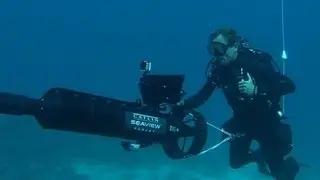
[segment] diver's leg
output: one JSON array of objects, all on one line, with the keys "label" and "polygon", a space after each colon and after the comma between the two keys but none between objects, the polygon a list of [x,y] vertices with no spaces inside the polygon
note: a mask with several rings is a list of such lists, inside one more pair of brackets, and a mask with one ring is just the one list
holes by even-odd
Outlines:
[{"label": "diver's leg", "polygon": [[240,168],[245,165],[249,163],[254,162],[254,159],[252,155],[249,151],[250,146],[252,141],[252,138],[248,136],[244,135],[230,142],[229,157],[229,163],[231,167],[231,168],[235,169]]},{"label": "diver's leg", "polygon": [[[252,140],[252,137],[245,134],[241,136],[234,139],[235,140],[230,141],[229,158],[229,163],[231,167],[231,168],[236,169],[241,167],[253,161],[251,154],[249,151]],[[237,120],[235,118],[231,118],[231,119],[224,123],[222,128],[226,131],[232,134],[243,134],[243,132],[240,127]],[[227,137],[223,133],[222,138],[226,138]]]},{"label": "diver's leg", "polygon": [[286,159],[283,157],[290,152],[290,148],[292,147],[291,142],[291,135],[290,126],[283,124],[279,123],[277,126],[264,133],[263,137],[260,138],[259,141],[265,160],[267,163],[272,176],[277,180],[294,180],[299,170],[299,166],[295,159],[292,156]]},{"label": "diver's leg", "polygon": [[259,148],[255,150],[251,150],[251,153],[250,151],[253,160],[254,160],[256,164],[257,162],[258,170],[259,172],[265,175],[271,176],[269,175],[271,175],[267,165],[262,151],[260,147]]}]

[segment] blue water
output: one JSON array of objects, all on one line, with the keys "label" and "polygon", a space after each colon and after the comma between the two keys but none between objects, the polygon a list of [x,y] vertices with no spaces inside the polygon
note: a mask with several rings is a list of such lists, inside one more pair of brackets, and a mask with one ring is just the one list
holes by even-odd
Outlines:
[{"label": "blue water", "polygon": [[[134,100],[139,97],[137,83],[139,76],[138,64],[143,59],[152,61],[154,73],[181,73],[186,75],[185,89],[190,95],[196,92],[205,81],[204,74],[205,67],[210,57],[205,48],[208,34],[218,27],[233,27],[243,36],[248,38],[255,47],[261,48],[271,53],[281,66],[282,46],[280,0],[260,1],[253,0],[241,1],[217,1],[165,0],[159,1],[137,0],[57,0],[53,1],[35,0],[30,1],[14,0],[1,0],[0,5],[0,77],[1,91],[17,93],[38,97],[50,87],[60,86],[127,100]],[[174,161],[167,158],[159,146],[153,146],[147,149],[132,153],[124,152],[119,145],[120,140],[115,139],[44,130],[31,118],[22,117],[0,116],[0,180],[7,180],[164,180],[216,180],[234,180],[269,179],[258,174],[254,164],[238,170],[231,170],[228,166],[228,146],[224,145],[205,155],[185,160]],[[285,35],[286,47],[289,58],[286,63],[287,73],[297,83],[297,92],[286,99],[286,114],[294,131],[295,155],[301,162],[310,164],[312,169],[302,169],[297,179],[306,180],[318,180],[320,167],[320,149],[318,135],[319,122],[318,103],[320,99],[318,81],[320,28],[319,17],[319,2],[315,0],[300,1],[296,0],[285,1]],[[230,110],[220,92],[216,92],[200,110],[210,122],[218,126],[230,117]],[[207,146],[217,143],[220,134],[211,128]]]}]

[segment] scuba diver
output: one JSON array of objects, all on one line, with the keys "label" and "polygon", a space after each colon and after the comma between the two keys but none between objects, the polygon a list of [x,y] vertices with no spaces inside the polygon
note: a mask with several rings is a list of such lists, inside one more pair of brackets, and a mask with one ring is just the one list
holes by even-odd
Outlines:
[{"label": "scuba diver", "polygon": [[[206,102],[216,88],[222,89],[227,102],[231,106],[233,113],[233,117],[225,122],[222,129],[237,136],[230,140],[229,159],[231,168],[236,169],[242,167],[247,164],[253,162],[257,163],[260,171],[265,174],[269,173],[277,180],[294,180],[299,170],[299,165],[293,157],[284,158],[292,151],[292,134],[290,125],[283,123],[285,118],[280,105],[281,97],[294,92],[296,87],[293,81],[289,78],[281,73],[276,67],[272,56],[266,52],[256,49],[250,47],[248,42],[239,37],[234,29],[223,28],[216,31],[210,35],[207,49],[213,58],[208,65],[206,74],[207,80],[205,84],[197,94],[179,102],[177,105],[186,108],[197,108]],[[256,140],[260,145],[259,149],[254,151],[249,148],[253,140]]]},{"label": "scuba diver", "polygon": [[[82,92],[63,88],[51,88],[39,98],[33,98],[12,93],[0,92],[0,114],[19,116],[25,115],[34,117],[42,128],[62,131],[66,131],[111,137],[125,139],[131,141],[137,141],[137,143],[132,143],[123,141],[121,144],[126,150],[136,150],[150,145],[156,143],[161,144],[166,155],[172,159],[181,159],[198,155],[202,151],[207,139],[207,125],[205,119],[200,113],[193,110],[187,110],[180,108],[175,108],[168,111],[161,109],[160,104],[174,105],[182,99],[183,93],[182,89],[184,80],[184,75],[156,75],[150,73],[151,67],[151,63],[143,60],[140,65],[140,69],[142,73],[139,84],[141,96],[141,100],[137,101],[124,101]],[[182,137],[194,137],[191,146],[187,149],[183,149],[179,146],[178,141]],[[190,126],[183,121],[191,115],[195,122],[193,126]]]}]

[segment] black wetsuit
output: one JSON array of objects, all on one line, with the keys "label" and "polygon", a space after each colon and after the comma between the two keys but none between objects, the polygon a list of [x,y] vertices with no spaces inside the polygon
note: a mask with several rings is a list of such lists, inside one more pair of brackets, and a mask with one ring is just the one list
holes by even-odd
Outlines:
[{"label": "black wetsuit", "polygon": [[[228,103],[231,107],[233,111],[233,117],[222,126],[225,130],[235,134],[241,134],[244,135],[231,141],[230,152],[230,166],[233,168],[239,168],[251,162],[255,161],[255,153],[250,153],[249,149],[252,140],[257,140],[266,162],[273,177],[278,180],[293,180],[298,171],[298,167],[295,161],[291,157],[290,162],[284,160],[284,156],[290,152],[292,145],[291,130],[289,125],[283,123],[277,112],[281,111],[280,104],[281,96],[295,92],[295,84],[287,77],[276,71],[272,63],[272,57],[267,53],[253,49],[242,49],[239,53],[238,57],[235,61],[228,65],[221,65],[217,62],[213,62],[211,72],[203,88],[195,95],[186,100],[184,104],[186,108],[196,108],[205,103],[216,88],[221,88],[225,96]],[[249,73],[253,79],[257,89],[257,94],[252,98],[241,97],[237,85],[241,77],[241,69],[244,75]]]}]

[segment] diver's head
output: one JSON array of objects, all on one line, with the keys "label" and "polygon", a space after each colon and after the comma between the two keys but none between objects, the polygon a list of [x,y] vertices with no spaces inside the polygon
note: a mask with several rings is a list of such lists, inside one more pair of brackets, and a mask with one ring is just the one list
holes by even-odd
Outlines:
[{"label": "diver's head", "polygon": [[237,38],[236,31],[232,29],[219,29],[213,33],[209,36],[209,41],[207,46],[208,52],[212,55],[218,57],[221,61],[220,65],[221,64],[225,65],[236,59],[238,55],[238,48],[236,44]]}]

